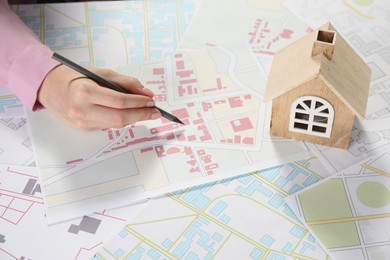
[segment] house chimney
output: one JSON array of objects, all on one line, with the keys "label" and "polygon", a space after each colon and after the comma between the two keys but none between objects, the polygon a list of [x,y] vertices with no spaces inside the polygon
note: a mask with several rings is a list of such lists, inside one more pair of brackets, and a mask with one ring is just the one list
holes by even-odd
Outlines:
[{"label": "house chimney", "polygon": [[316,34],[316,36],[315,40],[313,44],[312,52],[311,56],[315,56],[322,53],[330,60],[332,59],[336,37],[336,31],[318,30]]}]

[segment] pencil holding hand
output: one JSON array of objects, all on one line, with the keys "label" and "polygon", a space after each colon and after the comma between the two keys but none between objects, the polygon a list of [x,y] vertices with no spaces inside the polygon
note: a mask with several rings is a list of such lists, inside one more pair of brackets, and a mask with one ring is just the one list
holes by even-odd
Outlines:
[{"label": "pencil holding hand", "polygon": [[[116,84],[103,78],[92,72],[77,64],[62,56],[57,53],[53,53],[53,58],[58,61],[65,65],[66,65],[84,75],[104,87],[110,88],[111,89],[122,93],[131,94],[130,92]],[[163,117],[164,117],[171,121],[182,124],[184,123],[176,117],[169,113],[155,106],[153,107],[157,109],[158,109]]]}]

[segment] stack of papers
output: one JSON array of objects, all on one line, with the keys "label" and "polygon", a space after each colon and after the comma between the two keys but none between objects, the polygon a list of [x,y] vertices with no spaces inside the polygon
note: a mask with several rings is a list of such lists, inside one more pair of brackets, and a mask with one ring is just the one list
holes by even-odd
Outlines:
[{"label": "stack of papers", "polygon": [[[53,50],[83,65],[111,68],[138,78],[147,87],[155,92],[157,105],[186,121],[185,127],[163,120],[138,123],[126,128],[87,133],[65,126],[46,111],[24,114],[16,97],[8,92],[0,92],[1,115],[0,134],[8,137],[0,145],[0,258],[73,259],[177,258],[330,259],[390,259],[389,243],[385,227],[389,225],[390,166],[389,161],[390,65],[389,58],[390,38],[389,19],[384,14],[390,10],[389,4],[384,1],[272,1],[208,1],[184,0],[180,1],[140,1],[75,3],[15,6],[14,10]],[[270,137],[268,133],[270,105],[263,103],[262,99],[273,54],[327,21],[331,21],[372,69],[372,80],[366,120],[356,120],[349,150],[343,150]]]}]

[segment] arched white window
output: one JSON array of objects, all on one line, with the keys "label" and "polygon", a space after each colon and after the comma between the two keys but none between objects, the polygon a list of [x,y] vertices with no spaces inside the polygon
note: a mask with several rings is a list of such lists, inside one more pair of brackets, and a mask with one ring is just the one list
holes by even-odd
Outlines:
[{"label": "arched white window", "polygon": [[333,123],[334,114],[334,110],[331,104],[325,100],[321,98],[313,96],[304,96],[296,99],[293,103],[291,107],[290,114],[289,131],[324,137],[330,137],[332,129]]}]

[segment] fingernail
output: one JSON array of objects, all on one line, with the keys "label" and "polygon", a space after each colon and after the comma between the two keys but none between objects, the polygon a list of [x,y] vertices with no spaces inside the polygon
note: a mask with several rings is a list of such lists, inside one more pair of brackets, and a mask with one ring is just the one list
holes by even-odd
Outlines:
[{"label": "fingernail", "polygon": [[160,112],[158,111],[153,113],[152,112],[150,119],[154,120],[160,118],[161,116]]},{"label": "fingernail", "polygon": [[150,101],[146,103],[146,107],[154,107],[155,106],[155,102],[154,101]]}]

